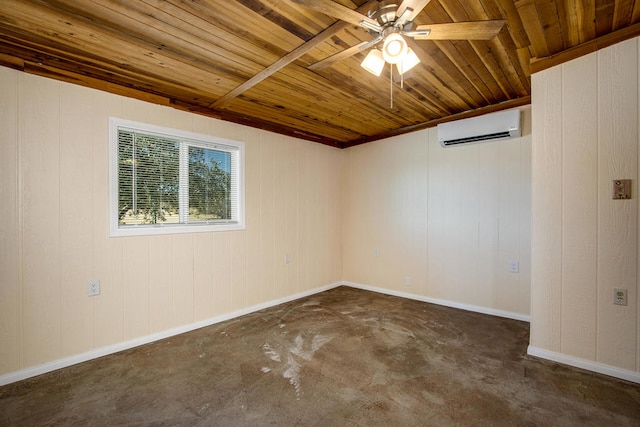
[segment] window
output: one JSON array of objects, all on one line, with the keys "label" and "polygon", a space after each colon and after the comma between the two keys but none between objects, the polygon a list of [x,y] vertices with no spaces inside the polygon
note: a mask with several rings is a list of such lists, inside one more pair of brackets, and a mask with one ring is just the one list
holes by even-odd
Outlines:
[{"label": "window", "polygon": [[244,229],[244,187],[243,183],[244,145],[238,142],[114,118],[110,118],[110,236],[158,234]]}]

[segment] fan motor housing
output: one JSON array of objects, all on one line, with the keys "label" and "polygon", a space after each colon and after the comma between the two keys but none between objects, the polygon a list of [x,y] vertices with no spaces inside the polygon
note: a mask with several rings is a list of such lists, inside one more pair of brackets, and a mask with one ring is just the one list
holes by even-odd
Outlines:
[{"label": "fan motor housing", "polygon": [[[396,12],[399,7],[400,6],[392,1],[390,2],[381,2],[381,6],[375,9],[368,12],[367,16],[372,19],[376,20],[380,26],[384,29],[392,28],[397,18]],[[413,25],[413,22],[407,22],[401,30],[410,30]],[[375,34],[374,30],[370,32]]]}]

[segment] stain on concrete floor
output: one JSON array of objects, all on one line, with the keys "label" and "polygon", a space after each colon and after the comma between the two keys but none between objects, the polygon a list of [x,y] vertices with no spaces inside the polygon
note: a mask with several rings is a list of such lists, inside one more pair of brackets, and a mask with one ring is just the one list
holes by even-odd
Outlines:
[{"label": "stain on concrete floor", "polygon": [[345,287],[340,288],[105,357],[0,388],[0,425],[93,425],[366,426],[383,425],[406,426],[640,426],[640,385],[525,356],[529,333],[529,324]]}]

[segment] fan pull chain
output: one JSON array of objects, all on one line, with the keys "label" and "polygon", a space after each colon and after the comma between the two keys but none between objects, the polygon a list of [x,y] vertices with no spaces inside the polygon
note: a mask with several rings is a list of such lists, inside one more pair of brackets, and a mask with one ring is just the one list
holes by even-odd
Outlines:
[{"label": "fan pull chain", "polygon": [[393,66],[391,63],[390,68],[390,109],[393,109]]}]

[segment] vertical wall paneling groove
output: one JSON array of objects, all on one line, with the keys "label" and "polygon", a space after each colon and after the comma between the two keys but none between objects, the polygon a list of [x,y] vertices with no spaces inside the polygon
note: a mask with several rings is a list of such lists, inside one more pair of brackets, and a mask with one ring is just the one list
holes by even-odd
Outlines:
[{"label": "vertical wall paneling groove", "polygon": [[[108,199],[105,192],[108,187],[108,143],[105,137],[108,133],[108,120],[103,119],[111,115],[124,118],[122,110],[123,98],[111,96],[102,92],[94,91],[93,115],[92,120],[93,136],[92,140],[93,150],[93,159],[92,190],[94,230],[92,230],[93,240],[92,276],[87,279],[97,279],[101,281],[101,295],[90,300],[94,308],[94,343],[93,348],[100,348],[123,341],[125,328],[124,317],[124,239],[108,239]],[[86,286],[85,282],[78,286]]]},{"label": "vertical wall paneling groove", "polygon": [[195,233],[189,234],[178,234],[171,236],[172,240],[173,256],[173,272],[172,276],[174,315],[173,324],[178,325],[188,324],[194,322],[194,275],[193,260],[194,256],[193,249],[193,244]]},{"label": "vertical wall paneling groove", "polygon": [[[0,125],[4,126],[0,141],[0,177],[3,181],[0,232],[0,383],[18,372],[37,370],[40,364],[70,360],[216,318],[337,283],[342,279],[341,213],[343,197],[339,177],[342,171],[340,150],[163,107],[0,67]],[[109,238],[108,233],[108,120],[110,116],[244,141],[246,157],[246,231]],[[88,280],[101,280],[101,294],[93,298],[86,295]],[[291,263],[285,266],[284,251],[291,251]]]},{"label": "vertical wall paneling groove", "polygon": [[598,217],[597,213],[598,199],[598,146],[597,113],[598,103],[592,101],[597,99],[597,73],[595,56],[587,56],[563,65],[562,82],[562,109],[563,127],[562,142],[564,163],[563,168],[563,211],[569,212],[573,220],[564,222],[562,239],[564,243],[562,257],[563,262],[562,323],[562,336],[567,337],[573,336],[574,340],[563,340],[561,352],[577,357],[595,360],[596,317],[589,314],[596,312],[597,276],[597,247],[598,243],[597,230]]},{"label": "vertical wall paneling groove", "polygon": [[208,233],[197,233],[194,237],[193,257],[194,281],[194,318],[198,321],[213,317],[215,313],[213,301],[214,301],[213,280],[213,249],[212,236]]},{"label": "vertical wall paneling groove", "polygon": [[124,314],[124,338],[128,340],[151,334],[150,319],[151,300],[150,293],[151,284],[149,280],[150,272],[150,239],[131,238],[124,241],[123,262]]},{"label": "vertical wall paneling groove", "polygon": [[157,332],[168,329],[173,323],[173,313],[174,295],[173,288],[175,281],[173,274],[175,269],[173,265],[174,254],[173,245],[173,235],[157,235],[150,237],[149,254],[150,261],[149,274],[150,291],[149,296],[149,314],[150,332]]},{"label": "vertical wall paneling groove", "polygon": [[60,245],[60,140],[60,86],[50,86],[46,80],[37,80],[21,87],[20,114],[23,185],[23,231],[23,297],[29,304],[24,306],[23,314],[25,343],[24,347],[25,363],[30,366],[61,357],[61,299],[60,266],[61,262]]},{"label": "vertical wall paneling groove", "polygon": [[275,217],[273,187],[274,177],[274,151],[264,143],[259,145],[260,153],[261,173],[260,178],[261,188],[260,195],[261,201],[260,205],[265,208],[260,214],[260,224],[262,247],[261,253],[263,278],[260,290],[262,300],[268,300],[274,297],[275,265],[277,261],[274,244],[275,240]]},{"label": "vertical wall paneling groove", "polygon": [[[518,312],[530,313],[531,295],[531,192],[531,173],[532,169],[531,160],[531,138],[528,144],[521,144],[520,151],[521,176],[520,235],[520,260],[529,260],[529,262],[521,262],[519,266],[520,268],[519,289],[519,308]],[[522,122],[524,135],[532,135],[531,114],[524,116]],[[528,192],[523,190],[528,188]]]},{"label": "vertical wall paneling groove", "polygon": [[[635,324],[637,328],[636,341],[636,371],[640,372],[640,213],[639,214],[637,232],[636,236],[638,246],[636,247],[638,259],[636,265],[636,299]],[[636,41],[636,66],[639,74],[638,78],[640,81],[640,41]],[[635,117],[640,127],[640,87],[637,87],[636,102],[636,106],[638,115]],[[640,187],[636,186],[636,191],[633,190],[633,195],[636,199],[636,209],[640,212]],[[640,130],[639,128],[638,143],[639,148],[637,170],[640,171]],[[638,173],[639,177],[640,179],[640,173]]]},{"label": "vertical wall paneling groove", "polygon": [[[640,369],[639,360],[640,346],[638,318],[638,234],[639,230],[638,201],[639,100],[638,83],[640,77],[638,41],[637,37],[533,75],[532,82],[534,113],[533,117],[532,208],[532,313],[530,353],[638,381]],[[612,200],[612,181],[616,179],[632,179],[632,200]],[[628,306],[613,305],[613,288],[625,288],[628,292]]]},{"label": "vertical wall paneling groove", "polygon": [[611,200],[611,179],[627,178],[637,182],[638,131],[637,90],[638,86],[637,51],[637,38],[598,52],[598,106],[599,170],[602,178],[599,182],[598,237],[598,333],[597,360],[603,363],[631,370],[636,369],[636,344],[635,339],[637,327],[635,323],[635,306],[622,307],[611,304],[614,288],[625,288],[635,295],[637,259],[637,205],[633,200]]},{"label": "vertical wall paneling groove", "polygon": [[8,100],[6,108],[0,108],[0,126],[3,130],[0,134],[0,198],[0,217],[4,220],[0,221],[0,291],[0,327],[0,339],[5,345],[0,346],[0,373],[16,370],[21,366],[22,352],[21,291],[20,287],[22,258],[21,239],[18,231],[20,227],[20,191],[19,162],[20,154],[18,117],[19,81],[20,75],[0,67],[0,81],[5,81],[6,85],[0,85],[0,99]]},{"label": "vertical wall paneling groove", "polygon": [[[499,252],[501,237],[499,225],[503,215],[500,203],[500,193],[502,189],[501,180],[501,164],[500,149],[502,145],[493,143],[479,148],[475,174],[471,179],[471,190],[477,194],[475,213],[477,211],[476,222],[476,249],[478,253],[477,260],[477,281],[474,290],[478,305],[490,307],[499,307],[500,299],[499,289],[502,288],[502,275],[507,273],[501,271],[499,261],[502,257]],[[498,160],[498,167],[486,167],[493,164]]]},{"label": "vertical wall paneling groove", "polygon": [[238,231],[230,233],[231,266],[230,271],[231,271],[232,277],[230,282],[232,291],[231,298],[231,306],[233,310],[238,310],[246,307],[246,275],[247,267],[244,256],[246,252],[245,232],[236,232]]},{"label": "vertical wall paneling groove", "polygon": [[247,304],[250,306],[257,304],[261,299],[261,292],[259,287],[257,291],[248,291],[257,286],[261,287],[263,282],[263,274],[262,239],[260,223],[261,219],[261,214],[262,186],[264,185],[261,181],[261,166],[260,147],[253,145],[247,140],[245,164],[246,172],[246,182],[252,185],[246,185],[246,217],[247,249],[246,253],[247,261]]},{"label": "vertical wall paneling groove", "polygon": [[426,142],[429,152],[427,167],[428,178],[427,197],[427,232],[425,236],[427,240],[428,265],[427,288],[429,292],[425,294],[440,299],[444,298],[446,290],[444,252],[440,249],[444,246],[445,228],[443,223],[445,213],[441,202],[445,189],[445,170],[442,158],[445,151],[432,141],[437,141],[437,129],[428,133],[429,138]]},{"label": "vertical wall paneling groove", "polygon": [[86,287],[81,285],[92,275],[92,265],[86,261],[84,254],[91,254],[93,245],[93,217],[91,209],[92,191],[91,175],[93,167],[92,144],[92,107],[94,103],[92,93],[73,86],[62,87],[60,101],[71,97],[75,101],[66,108],[61,109],[60,122],[60,203],[60,253],[65,262],[60,263],[61,273],[61,356],[68,356],[89,350],[93,344],[93,323],[84,320],[93,316],[92,303],[86,300]]},{"label": "vertical wall paneling groove", "polygon": [[[532,231],[531,282],[536,291],[531,294],[531,342],[543,342],[545,347],[560,352],[561,335],[560,324],[560,304],[562,297],[562,289],[560,285],[562,278],[562,159],[562,121],[558,111],[561,105],[561,89],[562,73],[559,67],[548,69],[547,78],[543,79],[537,74],[532,75],[532,120],[533,124],[532,161]],[[535,283],[547,283],[555,285],[536,288]]]}]

